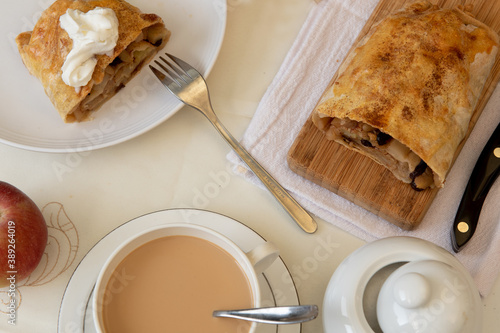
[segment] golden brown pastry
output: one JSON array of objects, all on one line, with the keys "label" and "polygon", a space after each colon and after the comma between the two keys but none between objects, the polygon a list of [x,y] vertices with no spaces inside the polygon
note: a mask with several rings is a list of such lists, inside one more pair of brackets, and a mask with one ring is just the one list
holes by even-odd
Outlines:
[{"label": "golden brown pastry", "polygon": [[[170,37],[170,33],[165,27],[161,18],[154,14],[144,14],[137,8],[121,0],[57,0],[44,12],[32,31],[21,33],[16,40],[23,61],[30,73],[40,80],[48,96],[64,121],[69,122],[88,120],[91,113],[99,108],[117,92],[139,72],[141,68],[155,56],[158,51],[164,47]],[[99,7],[113,9],[118,21],[118,39],[114,48],[110,53],[96,55],[97,64],[88,83],[81,87],[76,88],[65,83],[61,78],[63,65],[73,46],[73,41],[65,29],[61,28],[60,17],[66,13],[68,9],[77,10],[86,13]]]},{"label": "golden brown pastry", "polygon": [[325,92],[313,112],[312,118],[315,125],[330,139],[371,158],[388,169],[399,179],[419,189],[443,185],[457,149],[466,134],[476,104],[497,54],[499,41],[497,33],[459,9],[441,9],[424,1],[414,3],[374,25],[370,31],[348,55],[339,69],[337,78]]}]

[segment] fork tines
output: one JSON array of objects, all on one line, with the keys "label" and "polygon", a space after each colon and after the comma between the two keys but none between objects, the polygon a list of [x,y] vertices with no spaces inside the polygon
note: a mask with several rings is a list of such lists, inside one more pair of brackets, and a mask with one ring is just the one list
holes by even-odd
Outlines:
[{"label": "fork tines", "polygon": [[180,86],[184,83],[188,83],[196,78],[200,75],[196,70],[186,63],[180,59],[170,54],[166,53],[165,54],[169,59],[162,56],[158,58],[162,61],[154,60],[154,63],[160,67],[164,72],[162,72],[153,66],[150,65],[151,70],[157,75],[161,75],[161,79],[163,80],[167,78],[178,84]]}]

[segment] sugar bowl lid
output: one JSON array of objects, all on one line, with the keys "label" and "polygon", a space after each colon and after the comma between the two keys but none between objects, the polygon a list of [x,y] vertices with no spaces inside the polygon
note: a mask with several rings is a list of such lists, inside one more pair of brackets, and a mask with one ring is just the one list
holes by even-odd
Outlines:
[{"label": "sugar bowl lid", "polygon": [[377,303],[377,316],[379,325],[384,333],[398,333],[403,332],[414,333],[431,333],[435,332],[446,333],[480,332],[479,326],[481,309],[475,301],[477,294],[474,286],[469,285],[469,281],[454,267],[446,263],[435,260],[423,260],[411,262],[400,267],[390,275],[380,290]]}]

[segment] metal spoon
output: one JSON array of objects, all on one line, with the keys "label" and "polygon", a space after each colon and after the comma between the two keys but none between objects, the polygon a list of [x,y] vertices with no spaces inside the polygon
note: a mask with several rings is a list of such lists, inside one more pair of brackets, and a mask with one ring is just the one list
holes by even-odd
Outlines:
[{"label": "metal spoon", "polygon": [[312,320],[316,318],[318,314],[318,307],[315,305],[303,305],[299,306],[290,306],[270,307],[250,309],[213,311],[213,317],[225,317],[270,324],[296,324]]}]

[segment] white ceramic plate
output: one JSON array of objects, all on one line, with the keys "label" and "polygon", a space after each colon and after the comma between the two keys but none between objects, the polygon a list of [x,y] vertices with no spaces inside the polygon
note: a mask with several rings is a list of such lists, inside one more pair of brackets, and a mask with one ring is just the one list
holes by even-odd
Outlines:
[{"label": "white ceramic plate", "polygon": [[[149,130],[166,120],[181,108],[182,104],[165,89],[147,67],[113,98],[94,114],[94,120],[85,123],[67,124],[63,122],[45,94],[39,81],[28,73],[19,55],[14,39],[20,32],[32,30],[42,11],[52,4],[55,0],[25,0],[23,1],[2,1],[0,5],[0,47],[2,54],[0,65],[0,87],[2,108],[0,114],[0,142],[21,148],[44,152],[65,152],[86,151],[111,146],[133,138]],[[204,75],[208,75],[218,55],[224,37],[226,21],[226,0],[128,0],[146,13],[155,13],[162,17],[168,29],[172,31],[172,36],[164,51],[171,53],[190,63]]]},{"label": "white ceramic plate", "polygon": [[[66,288],[61,304],[58,325],[58,332],[95,333],[90,300],[99,271],[107,258],[117,246],[130,237],[149,228],[170,223],[192,223],[210,228],[224,235],[230,239],[246,252],[266,241],[260,235],[240,222],[225,216],[208,211],[192,209],[172,209],[152,213],[142,216],[125,223],[111,232],[99,241],[84,257],[74,272]],[[299,301],[295,285],[289,271],[280,257],[259,277],[261,289],[262,306],[293,305],[298,305]],[[270,325],[260,324],[257,328],[257,333],[301,333],[301,324],[287,325]]]}]

